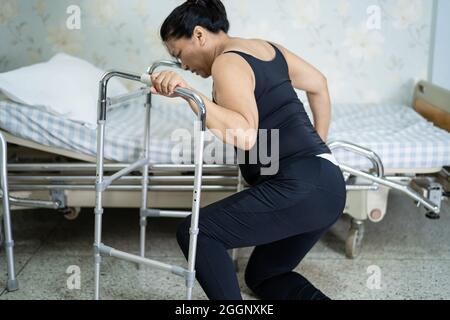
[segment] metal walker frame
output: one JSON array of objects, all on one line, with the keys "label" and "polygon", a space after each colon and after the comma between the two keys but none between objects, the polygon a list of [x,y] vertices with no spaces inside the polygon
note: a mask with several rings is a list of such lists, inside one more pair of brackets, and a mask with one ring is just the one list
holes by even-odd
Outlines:
[{"label": "metal walker frame", "polygon": [[[161,61],[152,65],[145,74],[139,75],[116,71],[112,71],[105,74],[100,82],[98,111],[97,144],[96,202],[95,211],[95,240],[94,244],[95,282],[94,298],[98,300],[100,296],[100,266],[103,255],[153,267],[184,277],[186,281],[186,298],[190,301],[195,280],[195,262],[197,243],[198,227],[202,180],[204,137],[206,129],[206,109],[202,98],[192,91],[182,88],[176,88],[175,92],[181,96],[192,100],[197,104],[199,111],[197,116],[200,123],[198,143],[196,144],[194,189],[192,203],[192,212],[173,211],[159,210],[148,208],[148,195],[149,177],[148,172],[151,167],[149,158],[150,140],[150,125],[152,101],[152,95],[149,91],[146,96],[145,138],[144,145],[144,157],[125,168],[108,177],[104,178],[104,142],[107,105],[111,104],[112,100],[107,98],[107,89],[108,81],[114,77],[118,77],[151,85],[150,77],[156,68],[163,66],[172,67],[180,67],[179,63],[168,61]],[[113,182],[139,168],[143,169],[142,182],[142,204],[140,212],[140,255],[133,255],[107,246],[102,243],[102,217],[103,213],[102,200],[102,195]],[[185,217],[192,213],[188,262],[188,269],[145,258],[145,238],[147,217]]]}]

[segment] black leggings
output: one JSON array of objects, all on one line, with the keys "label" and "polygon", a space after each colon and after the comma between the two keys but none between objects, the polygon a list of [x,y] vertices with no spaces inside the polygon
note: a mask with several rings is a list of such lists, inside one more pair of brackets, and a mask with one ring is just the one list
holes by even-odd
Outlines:
[{"label": "black leggings", "polygon": [[[345,182],[341,170],[327,159],[312,157],[291,159],[288,164],[281,165],[278,174],[248,189],[205,207],[200,210],[198,239],[196,261],[196,278],[210,300],[242,300],[238,281],[231,258],[227,251],[230,249],[255,246],[245,271],[245,281],[248,287],[261,299],[285,300],[292,299],[328,299],[325,295],[317,289],[304,277],[293,271],[324,233],[337,221],[344,209],[346,198]],[[186,258],[188,257],[191,215],[180,224],[177,234],[177,240]]]}]

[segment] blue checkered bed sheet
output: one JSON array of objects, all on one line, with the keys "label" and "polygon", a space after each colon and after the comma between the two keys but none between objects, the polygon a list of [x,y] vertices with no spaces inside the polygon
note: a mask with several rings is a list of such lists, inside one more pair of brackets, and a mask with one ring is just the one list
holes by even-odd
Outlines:
[{"label": "blue checkered bed sheet", "polygon": [[[441,167],[450,164],[450,134],[434,126],[408,106],[387,104],[344,104],[333,106],[333,116],[328,141],[341,140],[353,143],[371,149],[380,156],[386,169],[423,169]],[[0,101],[0,128],[18,137],[44,145],[73,151],[92,156],[96,155],[96,130],[47,112],[40,108],[21,105],[10,101]],[[142,156],[143,150],[144,124],[145,112],[143,97],[125,103],[112,109],[108,114],[106,128],[105,157],[112,161],[129,163]],[[152,108],[151,127],[150,158],[151,162],[160,164],[185,163],[173,155],[179,155],[179,141],[173,140],[173,132],[180,129],[192,134],[195,116],[185,102],[154,97],[154,104]],[[366,169],[372,167],[371,163],[362,156],[343,150],[337,150],[333,153],[339,162],[358,169]],[[184,151],[191,160],[193,156],[192,148]]]}]

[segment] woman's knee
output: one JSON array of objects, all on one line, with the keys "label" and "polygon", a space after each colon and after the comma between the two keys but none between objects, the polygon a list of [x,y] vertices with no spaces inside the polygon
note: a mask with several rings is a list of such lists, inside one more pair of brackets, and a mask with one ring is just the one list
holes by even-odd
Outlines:
[{"label": "woman's knee", "polygon": [[255,270],[253,270],[252,266],[248,264],[245,270],[245,274],[244,276],[245,282],[248,288],[252,290],[254,292],[256,291],[258,286],[260,285],[262,281],[256,276],[256,274]]}]

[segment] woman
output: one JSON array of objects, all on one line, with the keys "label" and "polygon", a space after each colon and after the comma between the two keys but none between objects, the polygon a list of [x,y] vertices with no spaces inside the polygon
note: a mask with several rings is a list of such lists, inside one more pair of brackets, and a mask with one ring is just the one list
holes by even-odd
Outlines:
[{"label": "woman", "polygon": [[[214,81],[213,102],[197,91],[205,102],[207,113],[207,125],[220,139],[248,153],[256,148],[260,136],[258,129],[279,129],[279,159],[275,159],[279,167],[279,171],[271,175],[260,174],[264,166],[258,157],[257,163],[239,163],[241,172],[251,188],[201,209],[200,213],[196,270],[196,277],[209,299],[242,299],[238,282],[231,258],[228,254],[229,249],[255,246],[245,271],[245,283],[261,299],[329,299],[301,275],[293,271],[318,240],[336,221],[343,211],[346,199],[346,191],[344,177],[326,144],[330,121],[330,101],[325,77],[313,67],[282,46],[261,40],[236,38],[228,36],[229,24],[224,6],[219,0],[186,1],[174,10],[164,22],[160,31],[162,39],[170,53],[182,63],[183,68],[206,78],[212,76]],[[166,71],[152,75],[152,93],[176,98],[175,87],[191,88],[176,72]],[[177,233],[178,242],[185,256],[188,257],[190,216],[181,223]],[[314,129],[294,88],[306,91],[315,119]],[[196,105],[189,101],[191,108],[197,113]]]}]

